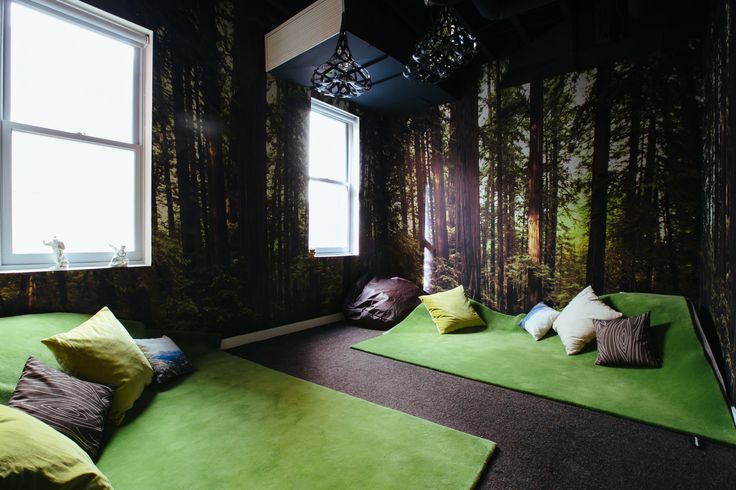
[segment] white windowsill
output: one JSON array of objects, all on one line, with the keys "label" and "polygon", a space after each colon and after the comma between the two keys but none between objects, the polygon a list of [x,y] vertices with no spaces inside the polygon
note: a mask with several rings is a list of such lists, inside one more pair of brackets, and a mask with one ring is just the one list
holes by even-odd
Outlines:
[{"label": "white windowsill", "polygon": [[10,265],[0,266],[0,274],[17,273],[59,272],[89,270],[112,269],[122,269],[131,268],[150,267],[150,264],[140,263],[131,263],[126,267],[111,267],[106,263],[88,263],[90,264],[72,265],[68,268],[64,269],[50,269],[51,265],[45,267],[22,265]]}]

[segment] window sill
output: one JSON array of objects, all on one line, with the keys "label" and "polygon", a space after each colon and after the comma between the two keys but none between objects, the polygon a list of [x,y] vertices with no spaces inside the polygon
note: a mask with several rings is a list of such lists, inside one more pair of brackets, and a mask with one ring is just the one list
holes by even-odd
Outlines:
[{"label": "window sill", "polygon": [[73,265],[64,269],[53,269],[51,266],[11,265],[0,266],[0,274],[34,273],[45,272],[61,272],[74,271],[91,270],[114,269],[122,269],[133,268],[150,267],[150,264],[142,263],[131,263],[126,267],[111,267],[106,263],[89,263],[77,265]]},{"label": "window sill", "polygon": [[336,252],[334,253],[316,253],[312,256],[315,258],[329,258],[350,257],[356,257],[360,254],[348,252]]}]

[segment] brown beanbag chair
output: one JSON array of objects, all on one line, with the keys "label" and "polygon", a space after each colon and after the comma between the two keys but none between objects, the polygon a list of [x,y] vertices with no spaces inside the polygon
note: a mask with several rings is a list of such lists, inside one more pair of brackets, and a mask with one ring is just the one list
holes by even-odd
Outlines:
[{"label": "brown beanbag chair", "polygon": [[379,279],[375,278],[366,283],[362,290],[353,300],[348,302],[345,307],[345,317],[351,323],[361,327],[384,330],[391,328],[404,319],[420,302],[418,298],[423,292],[417,285],[407,280],[397,277]]}]

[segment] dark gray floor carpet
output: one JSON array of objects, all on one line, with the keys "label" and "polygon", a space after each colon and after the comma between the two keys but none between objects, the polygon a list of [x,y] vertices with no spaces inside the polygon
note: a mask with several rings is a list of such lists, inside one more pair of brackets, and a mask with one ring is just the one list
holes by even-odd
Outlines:
[{"label": "dark gray floor carpet", "polygon": [[736,488],[736,449],[706,441],[702,450],[693,446],[692,437],[620,418],[434,371],[350,349],[350,345],[381,333],[344,325],[331,325],[240,347],[231,352],[282,372],[450,427],[495,441],[498,447],[480,483],[479,488],[668,488]]}]

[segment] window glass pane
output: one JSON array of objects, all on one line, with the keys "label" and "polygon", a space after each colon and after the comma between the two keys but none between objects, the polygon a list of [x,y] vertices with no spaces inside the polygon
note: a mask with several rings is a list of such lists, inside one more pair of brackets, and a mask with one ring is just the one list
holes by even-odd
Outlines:
[{"label": "window glass pane", "polygon": [[314,249],[325,248],[348,248],[349,224],[349,200],[348,191],[345,186],[317,181],[310,181],[309,188],[309,247]]},{"label": "window glass pane", "polygon": [[42,243],[55,235],[65,242],[67,253],[92,252],[112,252],[110,244],[117,246],[125,243],[127,251],[134,251],[135,183],[135,156],[133,151],[14,131],[12,135],[12,253],[50,253],[51,249]]},{"label": "window glass pane", "polygon": [[347,124],[313,111],[310,114],[309,145],[309,167],[310,177],[331,179],[343,182],[347,181]]},{"label": "window glass pane", "polygon": [[10,16],[10,119],[16,122],[119,141],[133,143],[135,50],[132,46],[21,4],[11,3]]}]

